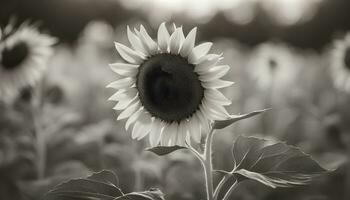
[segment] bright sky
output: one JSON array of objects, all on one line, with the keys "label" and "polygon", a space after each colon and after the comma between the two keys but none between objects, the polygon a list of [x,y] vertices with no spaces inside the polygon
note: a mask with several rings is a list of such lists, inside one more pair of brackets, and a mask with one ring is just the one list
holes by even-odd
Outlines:
[{"label": "bright sky", "polygon": [[138,9],[143,11],[148,15],[151,22],[156,23],[169,19],[172,15],[181,14],[195,20],[195,21],[204,23],[209,20],[219,11],[223,11],[225,15],[228,19],[242,24],[250,22],[254,16],[254,10],[259,3],[277,23],[284,25],[288,25],[296,23],[300,21],[310,19],[316,11],[319,4],[322,0],[120,0],[125,7],[131,9]]}]

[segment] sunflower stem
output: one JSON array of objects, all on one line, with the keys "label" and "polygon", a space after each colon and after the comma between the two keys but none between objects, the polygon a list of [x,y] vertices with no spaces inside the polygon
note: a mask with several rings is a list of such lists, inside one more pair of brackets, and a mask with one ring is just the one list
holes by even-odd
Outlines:
[{"label": "sunflower stem", "polygon": [[207,200],[214,200],[213,191],[213,180],[212,175],[213,171],[212,162],[212,146],[214,131],[214,129],[211,129],[206,139],[206,140],[203,153],[199,153],[191,144],[187,144],[188,148],[198,159],[201,163],[204,170],[205,178],[205,184],[206,188]]},{"label": "sunflower stem", "polygon": [[207,200],[214,200],[213,193],[213,179],[212,174],[213,170],[212,163],[212,146],[214,131],[214,129],[211,129],[207,137],[205,145],[204,154],[204,161],[203,159],[202,165],[204,169],[206,185]]},{"label": "sunflower stem", "polygon": [[204,157],[204,156],[195,149],[191,144],[187,144],[188,149],[199,159],[201,163],[203,163],[205,158]]},{"label": "sunflower stem", "polygon": [[42,114],[43,98],[42,84],[41,81],[35,89],[34,87],[34,93],[32,103],[32,110],[34,129],[36,137],[37,154],[38,158],[37,167],[37,176],[39,180],[43,178],[44,178],[45,174],[46,162],[46,141],[44,132],[42,127],[41,120],[42,119],[41,114]]}]

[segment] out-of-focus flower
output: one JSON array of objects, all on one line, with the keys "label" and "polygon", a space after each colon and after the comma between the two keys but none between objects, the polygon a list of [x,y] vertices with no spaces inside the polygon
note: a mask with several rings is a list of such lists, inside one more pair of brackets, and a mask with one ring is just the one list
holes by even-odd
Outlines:
[{"label": "out-of-focus flower", "polygon": [[105,22],[101,21],[93,21],[86,25],[86,26],[80,38],[80,42],[92,45],[93,47],[97,46],[101,48],[109,48],[111,43],[109,42],[113,41],[114,35],[114,31],[112,26]]},{"label": "out-of-focus flower", "polygon": [[185,141],[189,142],[190,138],[199,144],[202,132],[206,133],[209,129],[211,120],[222,120],[230,117],[224,106],[232,103],[217,89],[231,86],[232,82],[219,79],[227,73],[230,67],[226,65],[217,65],[222,58],[222,54],[208,54],[213,43],[208,42],[195,46],[195,40],[197,28],[193,28],[185,38],[182,28],[174,26],[174,32],[169,34],[164,22],[158,28],[158,41],[156,42],[150,37],[144,27],[140,25],[140,30],[134,29],[134,33],[127,27],[127,33],[132,49],[120,43],[116,43],[116,48],[120,55],[127,63],[115,63],[110,65],[112,69],[118,76],[118,80],[106,86],[119,90],[108,100],[119,101],[113,109],[122,110],[117,120],[127,119],[125,127],[127,131],[133,123],[132,138],[141,139],[150,134],[150,146],[160,145],[185,145]]},{"label": "out-of-focus flower", "polygon": [[300,70],[300,66],[299,59],[292,52],[287,46],[279,44],[266,43],[259,46],[253,53],[252,57],[249,63],[249,66],[252,67],[251,72],[252,77],[257,81],[258,86],[262,89],[275,89],[273,90],[285,89],[292,85],[296,80],[296,78]]},{"label": "out-of-focus flower", "polygon": [[262,8],[271,19],[273,21],[280,25],[293,25],[299,23],[305,22],[313,18],[317,12],[319,7],[323,0],[307,0],[309,1],[301,0],[268,0],[260,1],[256,1],[261,4]]},{"label": "out-of-focus flower", "polygon": [[0,98],[4,101],[8,101],[15,97],[22,88],[34,85],[42,76],[46,68],[46,63],[49,57],[52,53],[52,46],[56,41],[54,38],[44,34],[39,33],[35,26],[30,26],[26,24],[22,24],[18,29],[14,30],[5,29],[5,30],[0,41]]},{"label": "out-of-focus flower", "polygon": [[341,40],[335,41],[334,48],[332,52],[331,53],[331,72],[334,83],[337,89],[341,90],[342,91],[350,92],[350,33],[348,33],[343,40]]}]

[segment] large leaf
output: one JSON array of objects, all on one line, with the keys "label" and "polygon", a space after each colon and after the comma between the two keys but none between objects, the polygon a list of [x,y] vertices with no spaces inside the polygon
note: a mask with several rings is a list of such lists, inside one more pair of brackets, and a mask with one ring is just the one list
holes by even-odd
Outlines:
[{"label": "large leaf", "polygon": [[306,154],[296,147],[288,145],[284,143],[251,137],[247,137],[239,136],[234,144],[233,151],[233,155],[235,163],[235,169],[232,171],[234,175],[241,175],[237,177],[244,178],[253,179],[273,188],[280,187],[286,187],[306,184],[311,181],[313,177],[329,172],[320,166],[316,161],[311,158],[311,156]]},{"label": "large leaf", "polygon": [[164,195],[161,191],[157,189],[153,189],[148,191],[140,192],[134,192],[126,194],[123,194],[121,190],[117,187],[118,183],[118,180],[116,176],[113,172],[105,170],[94,174],[84,179],[83,178],[75,179],[69,181],[61,184],[57,186],[52,190],[47,193],[44,197],[44,200],[164,200]]},{"label": "large leaf", "polygon": [[221,129],[225,128],[238,121],[249,118],[262,113],[268,110],[269,109],[265,109],[263,110],[259,110],[251,112],[246,114],[240,115],[232,115],[229,119],[225,120],[215,121],[214,126],[213,124],[213,129]]},{"label": "large leaf", "polygon": [[84,179],[83,178],[75,179],[69,181],[61,184],[57,186],[52,190],[47,193],[44,198],[46,200],[112,200],[123,195],[122,191],[117,187],[118,183],[118,180],[116,176],[113,172],[109,171],[101,171],[90,176]]},{"label": "large leaf", "polygon": [[151,148],[146,149],[146,150],[154,153],[160,156],[166,155],[175,151],[182,149],[186,149],[186,147],[183,147],[175,145],[176,146],[159,146]]}]

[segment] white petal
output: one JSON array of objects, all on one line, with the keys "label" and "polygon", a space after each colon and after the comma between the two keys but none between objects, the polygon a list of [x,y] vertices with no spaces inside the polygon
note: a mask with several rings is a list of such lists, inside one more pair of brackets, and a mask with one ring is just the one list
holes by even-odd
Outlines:
[{"label": "white petal", "polygon": [[214,80],[209,82],[203,82],[201,83],[204,88],[215,89],[227,87],[233,85],[233,82],[229,81],[222,80],[220,79],[216,79],[218,80]]},{"label": "white petal", "polygon": [[134,27],[134,31],[135,33],[139,38],[142,43],[140,31],[138,30]]},{"label": "white petal", "polygon": [[200,105],[200,110],[196,112],[196,116],[200,125],[201,130],[201,134],[205,134],[209,133],[209,128],[210,130],[209,124],[209,120],[208,116],[204,114],[203,105]]},{"label": "white petal", "polygon": [[128,107],[123,111],[120,113],[117,119],[118,120],[124,119],[129,117],[140,108],[140,103],[141,102],[137,101],[136,102]]},{"label": "white petal", "polygon": [[170,139],[169,144],[169,146],[173,146],[177,144],[179,134],[178,136],[178,130],[179,126],[178,123],[173,123],[174,125],[171,129]]},{"label": "white petal", "polygon": [[167,52],[169,40],[170,36],[164,22],[159,26],[158,33],[158,45],[162,53],[163,52]]},{"label": "white petal", "polygon": [[197,116],[192,116],[188,122],[187,122],[191,138],[193,138],[193,140],[197,143],[199,143],[201,138],[201,133],[200,122]]},{"label": "white petal", "polygon": [[120,94],[118,102],[113,109],[118,110],[123,110],[133,102],[137,97],[137,90],[133,88],[131,88],[135,90],[129,90],[125,92]]},{"label": "white petal", "polygon": [[204,99],[203,103],[207,106],[214,110],[215,112],[220,113],[224,116],[225,116],[225,120],[226,119],[230,117],[230,115],[227,111],[223,105],[214,103],[215,102],[209,101],[206,99]]},{"label": "white petal", "polygon": [[183,124],[184,122],[183,126],[185,127],[183,127],[185,139],[185,145],[188,144],[192,143],[191,142],[191,136],[190,131],[189,120],[187,119],[185,120],[183,120]]},{"label": "white petal", "polygon": [[130,64],[124,63],[112,63],[114,64],[109,64],[110,68],[116,73],[123,76],[135,76],[137,74],[139,65]]},{"label": "white petal", "polygon": [[217,102],[218,103],[222,105],[230,105],[232,102],[228,99],[219,91],[215,89],[206,89],[204,93],[204,97],[211,101]]},{"label": "white petal", "polygon": [[173,25],[172,29],[174,30],[172,30],[174,33],[177,28],[175,23],[171,24]]},{"label": "white petal", "polygon": [[176,139],[177,129],[177,123],[170,123],[172,124],[167,124],[164,128],[163,133],[162,131],[161,144],[163,146],[171,146],[175,145]]},{"label": "white petal", "polygon": [[202,57],[198,62],[195,67],[194,71],[200,74],[202,74],[208,71],[208,70],[219,62],[221,58],[222,54],[221,55],[215,54],[209,54],[207,55]]},{"label": "white petal", "polygon": [[199,59],[206,55],[209,51],[213,43],[209,42],[205,42],[207,43],[203,43],[193,48],[193,49],[189,55],[188,60],[191,64],[198,62]]},{"label": "white petal", "polygon": [[127,99],[119,101],[113,108],[115,110],[123,110],[129,105],[130,105],[133,100],[135,100],[136,96],[132,99]]},{"label": "white petal", "polygon": [[179,29],[176,29],[170,37],[169,45],[170,49],[170,53],[174,54],[178,54],[181,46],[181,29],[177,28]]},{"label": "white petal", "polygon": [[138,64],[142,63],[143,59],[143,57],[139,54],[133,50],[126,46],[122,44],[115,42],[115,45],[118,52],[122,58],[126,61],[130,63],[137,64]]},{"label": "white petal", "polygon": [[138,118],[133,128],[132,135],[132,139],[138,139],[138,140],[143,138],[144,137],[150,132],[152,123],[152,119],[150,115],[146,112],[142,112],[140,116]]},{"label": "white petal", "polygon": [[119,101],[120,99],[120,97],[122,94],[123,93],[127,90],[124,89],[121,89],[119,90],[112,95],[112,96],[108,98],[108,101]]},{"label": "white petal", "polygon": [[[216,118],[217,118],[215,113],[213,113],[209,110],[208,109],[208,108],[204,106],[202,105],[204,104],[200,105],[200,109],[203,113],[204,117],[205,115],[207,119],[212,120],[216,120]],[[203,124],[203,120],[201,120],[201,124]]]},{"label": "white petal", "polygon": [[136,88],[129,88],[131,89],[123,90],[118,90],[118,92],[117,92],[107,100],[119,101],[124,100],[128,100],[128,99],[130,100],[134,98],[137,94],[138,92]]},{"label": "white petal", "polygon": [[160,141],[161,137],[161,133],[162,133],[163,126],[161,121],[157,119],[155,119],[153,123],[153,125],[151,129],[149,138],[150,144],[153,147],[158,145]]},{"label": "white petal", "polygon": [[126,122],[125,126],[125,130],[128,130],[131,124],[133,124],[135,121],[136,123],[136,121],[143,111],[143,109],[141,108],[138,110],[130,116]]},{"label": "white petal", "polygon": [[185,141],[186,140],[186,136],[187,130],[186,132],[185,125],[186,121],[185,120],[181,121],[178,125],[177,136],[176,145],[183,146],[187,145],[186,144]]},{"label": "white petal", "polygon": [[121,79],[120,79],[111,83],[105,87],[109,88],[120,89],[125,89],[129,87],[131,87],[131,85],[132,85],[136,82],[134,78],[130,77],[125,78]]},{"label": "white petal", "polygon": [[143,128],[143,126],[140,122],[139,124],[137,120],[133,127],[132,132],[132,136],[131,134],[132,139],[135,139],[140,135]]},{"label": "white petal", "polygon": [[202,101],[202,105],[205,112],[209,114],[208,117],[213,120],[221,120],[228,119],[230,115],[227,112],[221,105],[214,104],[204,99],[204,101]]},{"label": "white petal", "polygon": [[209,69],[209,70],[199,77],[201,81],[205,81],[206,82],[218,79],[222,77],[229,71],[230,67],[227,65],[223,65],[221,66],[216,66]]},{"label": "white petal", "polygon": [[149,35],[146,30],[143,26],[142,24],[140,27],[140,37],[142,42],[143,40],[144,45],[146,45],[148,49],[149,54],[153,55],[157,53],[158,47],[157,43],[155,42],[154,41]]},{"label": "white petal", "polygon": [[139,37],[130,30],[129,26],[127,26],[127,36],[130,43],[134,50],[141,52],[146,55],[148,55],[148,52],[147,51],[143,46]]},{"label": "white petal", "polygon": [[184,41],[180,51],[180,55],[184,57],[186,57],[190,54],[194,47],[195,43],[196,34],[197,30],[197,27],[196,27],[192,29],[188,34],[185,40]]},{"label": "white petal", "polygon": [[185,39],[185,37],[183,31],[183,27],[182,26],[178,29],[180,29],[180,37],[181,47],[183,43]]}]

